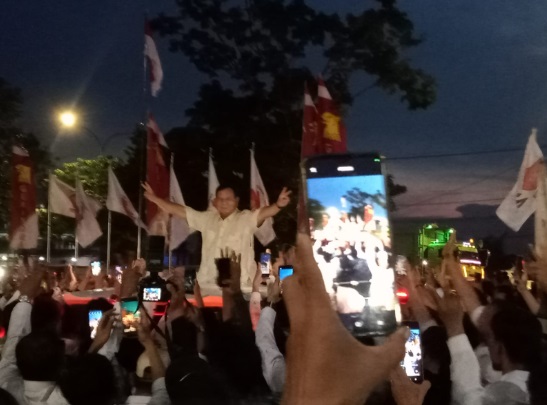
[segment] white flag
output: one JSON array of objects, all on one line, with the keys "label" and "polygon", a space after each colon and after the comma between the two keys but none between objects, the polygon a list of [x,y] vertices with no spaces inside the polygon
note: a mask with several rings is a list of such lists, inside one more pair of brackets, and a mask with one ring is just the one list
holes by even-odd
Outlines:
[{"label": "white flag", "polygon": [[[169,249],[172,250],[176,249],[179,245],[183,243],[191,232],[186,220],[172,215],[170,225],[170,238]],[[170,167],[170,201],[180,205],[185,205],[185,204],[181,189],[172,166]]]},{"label": "white flag", "polygon": [[96,217],[98,211],[101,207],[101,203],[86,195],[83,189],[81,182],[77,179],[76,183],[75,194],[75,207],[76,229],[76,235],[78,239],[78,243],[84,248],[88,246],[101,236],[102,232]]},{"label": "white flag", "polygon": [[69,217],[75,218],[76,214],[75,205],[75,189],[67,184],[58,179],[55,175],[49,175],[49,209],[51,213],[62,215]]},{"label": "white flag", "polygon": [[215,199],[216,195],[216,191],[220,184],[219,183],[216,173],[211,154],[209,156],[208,180],[208,193],[209,209],[216,209],[213,204],[213,200]]},{"label": "white flag", "polygon": [[145,27],[145,35],[144,56],[148,59],[149,65],[151,92],[152,96],[156,97],[158,93],[161,88],[163,77],[163,72],[158,52],[154,41],[152,36],[152,32],[147,21]]},{"label": "white flag", "polygon": [[533,129],[527,144],[523,161],[521,165],[516,184],[511,191],[498,208],[496,212],[497,216],[509,227],[515,231],[518,231],[524,223],[536,210],[539,172],[543,163],[543,154],[537,143],[536,136],[536,130]]},{"label": "white flag", "polygon": [[[269,199],[262,180],[258,170],[254,156],[254,151],[251,149],[251,166],[250,170],[251,192],[251,209],[254,210],[269,206]],[[265,246],[275,239],[275,233],[273,229],[273,219],[271,218],[266,219],[259,229],[255,233],[255,235],[262,245]]]},{"label": "white flag", "polygon": [[107,208],[111,211],[118,212],[131,218],[136,225],[141,227],[146,230],[146,226],[140,218],[137,212],[121,186],[111,167],[108,168],[108,195],[106,203]]}]

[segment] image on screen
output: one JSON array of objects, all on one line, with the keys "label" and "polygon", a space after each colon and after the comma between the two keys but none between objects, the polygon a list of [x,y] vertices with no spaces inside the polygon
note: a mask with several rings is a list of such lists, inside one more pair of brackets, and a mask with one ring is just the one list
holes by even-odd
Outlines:
[{"label": "image on screen", "polygon": [[282,280],[289,276],[293,275],[294,271],[295,270],[291,267],[280,268],[282,267],[279,268],[279,279]]},{"label": "image on screen", "polygon": [[405,372],[408,377],[419,377],[421,374],[421,363],[422,357],[421,346],[420,333],[419,329],[410,329],[410,335],[405,345],[405,356],[401,364]]},{"label": "image on screen", "polygon": [[143,300],[146,301],[159,301],[161,298],[161,288],[157,288],[153,287],[155,288],[144,288],[143,295]]},{"label": "image on screen", "polygon": [[138,301],[121,301],[121,309],[122,323],[124,327],[124,332],[128,333],[131,332],[136,332],[140,316],[140,311],[138,311]]},{"label": "image on screen", "polygon": [[89,321],[90,335],[91,339],[94,339],[96,335],[98,326],[101,318],[102,316],[102,311],[100,310],[91,310],[93,311],[89,311]]},{"label": "image on screen", "polygon": [[[314,255],[322,273],[327,291],[331,296],[343,321],[349,329],[365,327],[382,328],[385,324],[385,311],[395,311],[394,289],[394,272],[389,263],[391,245],[384,177],[380,174],[339,177],[309,178],[307,182],[308,206],[308,215],[311,235],[314,242]],[[364,325],[365,321],[376,325]]]}]

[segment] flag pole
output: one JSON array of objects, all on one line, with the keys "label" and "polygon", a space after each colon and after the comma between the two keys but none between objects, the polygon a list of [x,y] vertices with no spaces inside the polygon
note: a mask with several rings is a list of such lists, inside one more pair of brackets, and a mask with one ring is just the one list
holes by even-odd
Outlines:
[{"label": "flag pole", "polygon": [[[168,268],[171,269],[172,265],[172,216],[173,215],[169,214],[168,221],[168,227],[167,231],[169,243],[168,262]],[[173,179],[171,179],[171,174],[174,173],[174,153],[171,153],[170,168],[170,176],[169,181],[170,179],[169,196],[170,200],[172,203],[174,199],[172,193],[171,186]]]},{"label": "flag pole", "polygon": [[47,263],[50,263],[51,247],[51,200],[50,202],[51,194],[50,188],[51,186],[51,172],[49,172],[48,181],[48,203],[47,230],[47,236],[46,255],[46,259]]},{"label": "flag pole", "polygon": [[106,264],[107,274],[109,274],[111,257],[111,225],[112,219],[111,210],[108,210],[108,216],[107,237],[107,255]]}]

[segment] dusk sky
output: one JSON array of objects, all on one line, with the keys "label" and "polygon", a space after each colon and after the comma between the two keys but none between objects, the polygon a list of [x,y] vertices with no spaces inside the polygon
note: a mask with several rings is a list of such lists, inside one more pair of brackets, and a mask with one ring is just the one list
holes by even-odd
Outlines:
[{"label": "dusk sky", "polygon": [[[460,216],[456,208],[469,202],[496,205],[507,194],[516,178],[524,147],[532,127],[537,127],[539,144],[547,147],[547,2],[486,1],[414,0],[400,3],[400,7],[409,13],[417,31],[426,41],[408,54],[415,65],[433,75],[438,83],[438,101],[426,111],[407,111],[397,95],[389,96],[379,90],[371,90],[356,99],[345,120],[348,128],[349,148],[354,151],[378,151],[388,158],[388,168],[397,182],[408,186],[408,193],[395,199],[400,208],[395,216]],[[0,16],[2,31],[0,77],[23,89],[25,111],[21,124],[24,129],[36,132],[63,161],[98,155],[98,147],[92,139],[74,134],[58,134],[54,114],[60,109],[73,106],[83,113],[83,123],[103,138],[119,132],[128,133],[143,117],[142,84],[142,54],[144,1],[124,0],[69,1],[59,0],[54,2],[14,1]],[[200,85],[209,80],[192,66],[183,55],[167,52],[168,41],[157,39],[165,74],[162,91],[151,108],[163,132],[186,123],[185,112],[194,102]],[[308,2],[325,11],[351,11],[371,2],[312,0]],[[394,159],[404,157],[512,149],[522,151],[440,158]],[[160,0],[148,9],[151,16],[162,10],[168,13],[176,8],[173,0]],[[370,84],[371,78],[355,76],[351,83],[355,93]],[[117,137],[106,151],[114,155],[126,145],[126,137]],[[324,66],[316,59],[310,69],[319,72]]]}]

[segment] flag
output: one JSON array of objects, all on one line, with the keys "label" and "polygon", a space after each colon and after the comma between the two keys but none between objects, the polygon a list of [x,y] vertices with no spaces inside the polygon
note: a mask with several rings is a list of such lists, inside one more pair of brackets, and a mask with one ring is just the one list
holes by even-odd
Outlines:
[{"label": "flag", "polygon": [[[187,221],[181,218],[172,215],[170,226],[170,238],[169,249],[172,250],[176,249],[179,245],[183,243],[191,232]],[[181,189],[172,166],[170,167],[170,201],[180,205],[185,205],[185,204]]]},{"label": "flag", "polygon": [[319,77],[318,82],[318,102],[317,106],[319,119],[318,128],[319,126],[319,140],[323,144],[321,153],[343,153],[347,151],[346,129],[339,112],[333,101],[331,96],[323,80]]},{"label": "flag", "polygon": [[131,218],[136,225],[141,227],[146,230],[146,226],[140,218],[137,212],[121,186],[111,167],[108,168],[108,194],[106,204],[107,208],[111,211],[118,212]]},{"label": "flag", "polygon": [[163,72],[159,56],[154,40],[152,36],[152,31],[147,20],[145,23],[144,52],[145,57],[148,62],[149,67],[149,71],[151,91],[152,96],[156,97],[158,93],[161,88],[163,77]]},{"label": "flag", "polygon": [[545,163],[540,166],[538,178],[537,205],[535,215],[535,250],[536,256],[545,259],[543,252],[545,252],[547,248],[547,177]]},{"label": "flag", "polygon": [[216,173],[212,157],[211,151],[209,156],[208,179],[208,195],[209,209],[215,209],[213,202],[216,197],[216,191],[220,184],[219,183]]},{"label": "flag", "polygon": [[[251,209],[254,210],[269,206],[269,199],[255,161],[254,154],[254,150],[251,150],[251,159],[250,174],[251,188],[250,192],[251,196]],[[255,233],[255,235],[262,245],[265,246],[275,239],[275,233],[273,229],[273,219],[271,218],[266,219],[259,229]]]},{"label": "flag", "polygon": [[[169,199],[169,180],[170,152],[166,142],[155,120],[150,115],[147,125],[147,181],[150,185],[158,197],[165,199]],[[167,230],[168,216],[157,207],[156,204],[147,201],[147,222],[149,235],[167,235]]]},{"label": "flag", "polygon": [[49,196],[48,198],[49,204],[48,208],[51,213],[65,216],[75,218],[76,214],[75,205],[75,189],[57,178],[55,175],[49,175]]},{"label": "flag", "polygon": [[12,168],[11,191],[12,196],[11,203],[11,215],[9,239],[10,239],[10,249],[15,250],[36,248],[39,234],[38,227],[38,216],[36,212],[36,192],[34,172],[29,154],[25,149],[15,146],[12,148]]},{"label": "flag", "polygon": [[304,95],[303,118],[301,154],[302,158],[304,158],[323,153],[323,144],[322,140],[319,136],[318,118],[319,118],[317,109],[310,95],[306,84]]},{"label": "flag", "polygon": [[96,217],[98,210],[102,207],[100,203],[94,199],[86,195],[80,181],[76,179],[75,196],[75,202],[76,234],[79,244],[85,248],[91,244],[102,235],[101,229]]},{"label": "flag", "polygon": [[528,141],[525,152],[523,161],[521,165],[516,183],[510,192],[500,205],[496,211],[497,216],[509,227],[515,231],[518,231],[524,223],[536,209],[537,202],[538,178],[543,162],[543,155],[536,139],[536,130],[533,129]]}]

